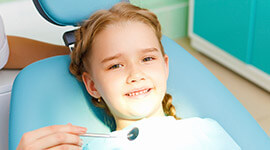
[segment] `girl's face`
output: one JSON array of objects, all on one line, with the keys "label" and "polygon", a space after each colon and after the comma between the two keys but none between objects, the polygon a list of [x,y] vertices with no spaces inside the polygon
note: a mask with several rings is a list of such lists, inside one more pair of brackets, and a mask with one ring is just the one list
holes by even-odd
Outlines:
[{"label": "girl's face", "polygon": [[98,34],[95,38],[89,60],[90,66],[89,74],[84,72],[83,76],[83,80],[89,93],[96,98],[102,97],[109,108],[115,119],[135,120],[157,115],[163,114],[162,101],[166,91],[166,84],[168,76],[168,55],[163,56],[160,47],[158,40],[152,28],[145,24],[138,22],[126,22],[109,26]]}]

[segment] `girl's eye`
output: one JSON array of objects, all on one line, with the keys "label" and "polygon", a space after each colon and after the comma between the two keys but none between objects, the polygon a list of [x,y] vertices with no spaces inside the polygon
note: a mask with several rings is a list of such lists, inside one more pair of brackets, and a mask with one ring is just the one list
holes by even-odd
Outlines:
[{"label": "girl's eye", "polygon": [[116,64],[114,65],[108,68],[110,69],[108,70],[115,69],[122,67],[123,65],[120,64]]},{"label": "girl's eye", "polygon": [[152,57],[145,57],[143,60],[143,62],[151,61],[155,59]]}]

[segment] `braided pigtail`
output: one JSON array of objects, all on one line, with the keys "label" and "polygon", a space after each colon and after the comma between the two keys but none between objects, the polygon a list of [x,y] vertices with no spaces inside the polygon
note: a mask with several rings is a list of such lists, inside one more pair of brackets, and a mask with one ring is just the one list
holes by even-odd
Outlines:
[{"label": "braided pigtail", "polygon": [[163,99],[162,103],[163,107],[163,112],[164,110],[165,115],[169,116],[173,116],[173,117],[178,120],[182,119],[178,117],[176,115],[176,110],[172,103],[172,96],[170,94],[166,93]]},{"label": "braided pigtail", "polygon": [[82,81],[82,73],[86,70],[83,64],[83,63],[82,59],[86,52],[85,51],[82,47],[83,43],[83,38],[84,30],[83,25],[82,27],[78,29],[75,33],[76,40],[74,49],[71,54],[71,62],[69,68],[70,72],[80,81]]}]

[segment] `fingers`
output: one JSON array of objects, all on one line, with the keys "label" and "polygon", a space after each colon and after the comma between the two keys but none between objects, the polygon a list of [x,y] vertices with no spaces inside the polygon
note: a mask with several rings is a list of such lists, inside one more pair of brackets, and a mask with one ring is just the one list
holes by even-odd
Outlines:
[{"label": "fingers", "polygon": [[82,147],[77,146],[73,145],[58,145],[58,146],[51,148],[47,149],[50,150],[63,150],[61,149],[66,150],[82,150]]},{"label": "fingers", "polygon": [[42,149],[45,149],[56,146],[57,145],[63,145],[67,146],[68,143],[68,146],[72,146],[81,147],[83,145],[83,141],[80,139],[78,135],[76,135],[68,133],[62,132],[58,132],[45,137],[41,138],[33,143],[31,147],[38,147]]},{"label": "fingers", "polygon": [[71,124],[66,124],[68,125],[56,125],[45,127],[32,131],[25,133],[22,138],[18,146],[19,149],[29,149],[27,148],[34,149],[40,149],[52,147],[57,146],[63,144],[71,144],[76,146],[80,146],[81,142],[78,135],[84,133],[88,130],[86,128],[78,126],[75,126]]},{"label": "fingers", "polygon": [[56,133],[61,132],[63,132],[75,134],[82,134],[86,132],[87,130],[86,128],[78,126],[70,125],[72,124],[68,124],[66,125],[56,125],[45,127],[32,131],[29,132],[24,135],[25,137],[26,135],[25,139],[31,143],[32,142],[43,137]]}]

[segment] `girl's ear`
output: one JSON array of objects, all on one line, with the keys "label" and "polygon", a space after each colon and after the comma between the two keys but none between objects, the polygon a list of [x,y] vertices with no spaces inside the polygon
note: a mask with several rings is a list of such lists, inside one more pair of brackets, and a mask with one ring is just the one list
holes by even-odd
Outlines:
[{"label": "girl's ear", "polygon": [[100,94],[99,93],[95,87],[95,85],[89,73],[85,72],[83,72],[82,77],[83,82],[88,92],[92,97],[96,98],[100,98]]},{"label": "girl's ear", "polygon": [[164,57],[165,66],[167,78],[168,78],[169,74],[169,59],[168,55],[165,54]]}]

